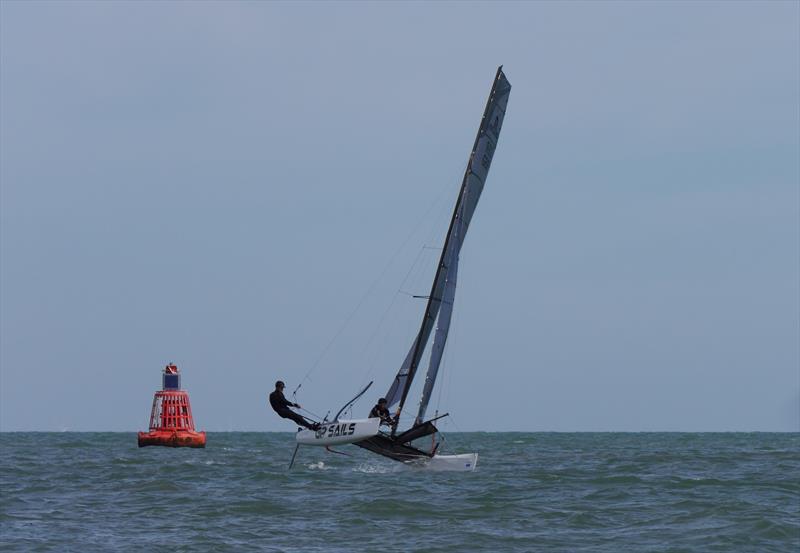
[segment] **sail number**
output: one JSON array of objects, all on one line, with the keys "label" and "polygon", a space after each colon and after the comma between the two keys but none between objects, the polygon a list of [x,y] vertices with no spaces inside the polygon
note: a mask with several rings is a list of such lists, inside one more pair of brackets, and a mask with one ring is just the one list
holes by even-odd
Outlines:
[{"label": "sail number", "polygon": [[355,423],[339,423],[341,424],[322,425],[315,433],[315,438],[320,439],[352,435],[355,433],[356,425]]}]

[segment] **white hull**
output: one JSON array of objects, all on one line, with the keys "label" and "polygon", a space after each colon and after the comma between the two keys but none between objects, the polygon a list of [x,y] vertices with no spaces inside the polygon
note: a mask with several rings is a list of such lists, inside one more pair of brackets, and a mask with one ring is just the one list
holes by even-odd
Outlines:
[{"label": "white hull", "polygon": [[471,472],[475,470],[478,459],[478,453],[466,453],[468,454],[446,455],[435,455],[429,459],[407,462],[406,464],[417,469],[421,469],[437,471],[450,471]]},{"label": "white hull", "polygon": [[321,424],[318,431],[304,429],[296,433],[296,442],[301,445],[322,446],[340,445],[354,443],[374,436],[378,434],[380,422],[380,418],[368,418],[370,419],[344,420]]}]

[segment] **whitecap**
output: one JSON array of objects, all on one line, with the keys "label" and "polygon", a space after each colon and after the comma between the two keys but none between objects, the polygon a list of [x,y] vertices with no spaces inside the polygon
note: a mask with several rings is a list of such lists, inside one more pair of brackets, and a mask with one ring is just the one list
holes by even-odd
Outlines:
[{"label": "whitecap", "polygon": [[383,474],[396,472],[405,468],[405,465],[400,464],[391,466],[382,464],[366,463],[361,463],[361,464],[353,468],[352,471],[368,474]]}]

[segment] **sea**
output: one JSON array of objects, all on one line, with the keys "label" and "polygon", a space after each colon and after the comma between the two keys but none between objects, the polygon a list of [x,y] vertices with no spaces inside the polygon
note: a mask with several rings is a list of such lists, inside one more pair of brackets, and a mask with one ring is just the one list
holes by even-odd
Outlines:
[{"label": "sea", "polygon": [[209,433],[206,449],[137,448],[136,433],[0,433],[0,551],[255,551],[278,552],[629,552],[800,552],[800,433],[451,433],[442,447],[451,453],[479,452],[478,468],[473,472],[434,472],[385,460],[351,445],[335,447],[342,455],[315,448],[301,448],[293,469],[288,469],[295,442],[291,433]]}]

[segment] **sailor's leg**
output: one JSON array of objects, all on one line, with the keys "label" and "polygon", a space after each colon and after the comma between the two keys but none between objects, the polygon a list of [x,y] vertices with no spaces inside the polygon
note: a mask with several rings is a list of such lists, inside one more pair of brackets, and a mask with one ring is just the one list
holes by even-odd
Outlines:
[{"label": "sailor's leg", "polygon": [[286,410],[285,412],[281,413],[281,417],[290,419],[294,421],[298,424],[306,428],[311,429],[315,429],[315,424],[309,421],[300,415],[292,411]]}]

